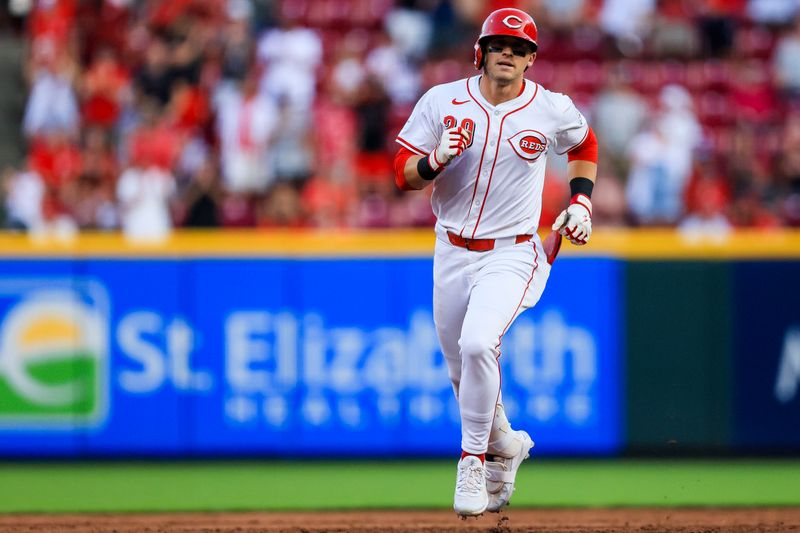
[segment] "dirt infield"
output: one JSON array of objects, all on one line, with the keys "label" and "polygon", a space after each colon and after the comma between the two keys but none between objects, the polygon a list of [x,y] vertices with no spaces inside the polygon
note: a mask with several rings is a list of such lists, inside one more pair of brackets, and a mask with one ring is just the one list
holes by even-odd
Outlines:
[{"label": "dirt infield", "polygon": [[462,522],[450,511],[392,511],[264,513],[260,512],[214,513],[43,515],[0,515],[0,532],[47,532],[68,531],[72,533],[105,532],[121,533],[144,532],[234,532],[238,533],[261,532],[277,532],[314,533],[387,531],[392,532],[435,532],[480,531],[496,533],[525,532],[672,532],[757,532],[800,531],[800,508],[766,508],[738,509],[511,509],[501,514],[489,514]]}]

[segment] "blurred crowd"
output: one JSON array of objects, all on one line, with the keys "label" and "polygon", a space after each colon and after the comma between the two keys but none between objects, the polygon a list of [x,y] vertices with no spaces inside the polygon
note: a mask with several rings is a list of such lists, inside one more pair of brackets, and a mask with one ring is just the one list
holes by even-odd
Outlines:
[{"label": "blurred crowd", "polygon": [[[472,75],[472,47],[488,11],[510,5],[526,10],[538,21],[540,47],[536,62],[526,76],[549,89],[569,94],[594,127],[601,149],[598,184],[594,196],[596,224],[611,226],[664,226],[721,234],[737,227],[767,228],[800,225],[800,0],[534,0],[511,2],[478,0],[10,0],[8,11],[21,22],[27,99],[19,135],[25,135],[26,157],[17,167],[4,169],[2,182],[6,228],[67,235],[83,229],[122,230],[132,238],[159,239],[176,227],[408,227],[433,225],[428,192],[399,194],[393,183],[394,138],[421,94],[430,86]],[[549,159],[542,222],[550,223],[568,199],[565,158]]]}]

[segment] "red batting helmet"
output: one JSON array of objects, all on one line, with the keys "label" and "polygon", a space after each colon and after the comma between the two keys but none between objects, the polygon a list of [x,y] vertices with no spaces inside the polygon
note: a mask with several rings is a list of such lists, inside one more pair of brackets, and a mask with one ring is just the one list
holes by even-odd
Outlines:
[{"label": "red batting helmet", "polygon": [[538,33],[536,25],[532,17],[525,12],[514,8],[502,8],[491,13],[483,23],[481,32],[474,46],[475,54],[474,64],[477,70],[483,67],[484,58],[483,41],[491,36],[510,36],[524,40],[532,46],[534,53],[538,48],[537,39]]}]

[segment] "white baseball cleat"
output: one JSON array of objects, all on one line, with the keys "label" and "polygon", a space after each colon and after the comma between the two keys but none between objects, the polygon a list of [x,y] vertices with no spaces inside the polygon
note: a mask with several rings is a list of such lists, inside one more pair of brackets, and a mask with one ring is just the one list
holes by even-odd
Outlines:
[{"label": "white baseball cleat", "polygon": [[463,517],[480,515],[484,513],[488,504],[488,497],[486,485],[486,469],[479,458],[468,454],[458,462],[457,477],[454,498],[454,511]]},{"label": "white baseball cleat", "polygon": [[487,459],[485,464],[486,474],[486,484],[489,500],[487,507],[488,512],[498,512],[508,504],[515,487],[515,477],[520,465],[529,456],[530,449],[535,445],[526,431],[515,431],[514,444],[501,455],[494,455],[491,461]]}]

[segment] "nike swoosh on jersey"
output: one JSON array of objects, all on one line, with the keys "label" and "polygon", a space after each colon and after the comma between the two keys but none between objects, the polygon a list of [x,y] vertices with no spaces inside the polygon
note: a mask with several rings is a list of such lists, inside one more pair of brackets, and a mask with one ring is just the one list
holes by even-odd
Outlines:
[{"label": "nike swoosh on jersey", "polygon": [[467,103],[471,101],[472,100],[468,99],[464,101],[456,101],[458,100],[454,98],[451,103],[454,105],[461,105]]}]

